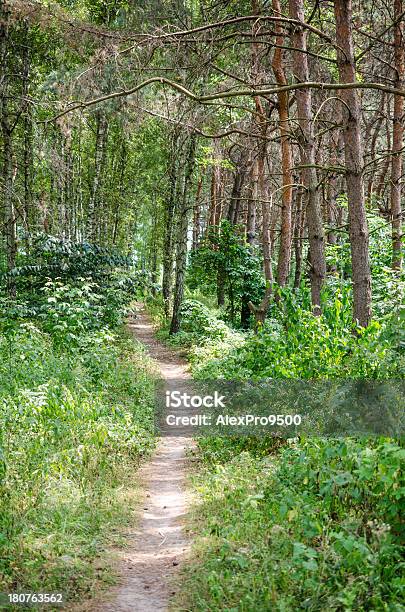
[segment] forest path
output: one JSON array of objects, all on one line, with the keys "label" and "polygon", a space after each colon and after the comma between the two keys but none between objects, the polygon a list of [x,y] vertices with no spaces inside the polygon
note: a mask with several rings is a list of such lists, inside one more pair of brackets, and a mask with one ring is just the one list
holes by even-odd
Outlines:
[{"label": "forest path", "polygon": [[[183,531],[184,519],[188,504],[185,488],[186,468],[186,450],[193,442],[188,438],[162,437],[159,442],[156,451],[151,460],[144,464],[138,472],[142,496],[139,520],[135,531],[131,536],[127,547],[120,553],[119,564],[119,585],[110,591],[105,601],[93,608],[94,612],[151,612],[167,610],[171,593],[171,582],[189,547],[188,541]],[[140,304],[135,317],[128,322],[128,327],[135,337],[145,345],[151,357],[155,360],[165,381],[190,378],[186,364],[174,351],[164,346],[156,339],[152,322]]]}]

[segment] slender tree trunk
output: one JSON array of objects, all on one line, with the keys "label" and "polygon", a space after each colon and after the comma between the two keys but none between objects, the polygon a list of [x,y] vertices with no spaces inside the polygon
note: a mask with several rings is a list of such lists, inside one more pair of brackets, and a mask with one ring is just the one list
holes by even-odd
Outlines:
[{"label": "slender tree trunk", "polygon": [[223,174],[220,167],[216,167],[216,203],[214,221],[214,225],[219,228],[222,219],[223,209],[223,180],[224,182]]},{"label": "slender tree trunk", "polygon": [[[10,130],[8,126],[8,119],[3,106],[3,179],[4,189],[3,194],[5,230],[6,238],[7,268],[9,272],[14,269],[16,264],[17,246],[17,231],[16,214],[14,205],[13,184],[12,151],[12,139]],[[15,282],[11,276],[8,281],[9,293],[13,298],[16,294],[16,287]]]},{"label": "slender tree trunk", "polygon": [[[333,228],[339,225],[338,220],[340,212],[337,200],[339,192],[339,184],[341,180],[341,174],[337,172],[333,172],[328,182],[327,187],[326,220],[328,225],[327,240],[328,244],[337,244],[337,235]],[[341,151],[343,151],[343,143],[341,130],[330,132],[329,144],[330,156],[330,165],[333,167],[342,166]],[[340,107],[338,111],[334,109],[334,119],[339,125],[342,121],[342,115],[338,112],[342,110]],[[332,272],[336,271],[336,266],[328,266],[328,271]]]},{"label": "slender tree trunk", "polygon": [[215,166],[212,166],[211,171],[210,197],[209,218],[208,224],[210,227],[215,226],[216,213],[217,203],[217,185],[216,183],[217,179],[217,175]]},{"label": "slender tree trunk", "polygon": [[262,202],[262,240],[263,248],[264,270],[266,285],[265,293],[259,305],[255,305],[249,299],[247,305],[249,310],[253,315],[255,320],[254,329],[256,333],[264,323],[273,291],[273,282],[274,284],[272,265],[272,234],[271,227],[272,223],[271,216],[271,206],[268,200],[268,194],[266,193],[264,177],[264,169],[263,167],[262,178],[260,182]]},{"label": "slender tree trunk", "polygon": [[[369,148],[370,153],[369,157],[371,163],[375,158],[375,150],[377,141],[380,134],[380,130],[384,119],[383,110],[384,112],[385,98],[384,93],[381,98],[380,106],[378,110],[378,118],[374,122],[374,130],[371,139],[370,147]],[[368,180],[367,191],[367,198],[370,200],[373,196],[375,180],[375,172],[373,167],[373,171],[372,171]]]},{"label": "slender tree trunk", "polygon": [[[261,167],[261,162],[260,141],[256,143],[256,150],[253,151],[254,158],[251,170],[251,192],[248,198],[246,230],[246,236],[248,244],[252,247],[255,243],[256,235],[256,227],[257,205],[259,198],[259,187]],[[256,39],[259,33],[259,23],[253,24],[253,41],[251,51],[251,76],[252,82],[256,87],[260,85],[262,72],[260,64],[260,57],[259,52],[260,46]],[[266,119],[262,103],[259,97],[255,97],[255,103],[256,111],[254,115],[254,124],[260,135],[262,131],[262,122]],[[252,0],[251,5],[253,14],[260,15],[262,8],[261,0]],[[246,312],[250,313],[246,302]]]},{"label": "slender tree trunk", "polygon": [[74,240],[79,243],[83,237],[82,227],[83,229],[83,175],[82,152],[82,125],[80,122],[78,129],[76,139],[77,137],[75,149],[76,153],[74,163],[75,172],[74,189],[75,222],[74,233]]},{"label": "slender tree trunk", "polygon": [[66,223],[68,231],[68,237],[70,240],[74,236],[75,214],[74,194],[73,187],[74,160],[71,148],[71,145],[68,145],[66,152],[66,182],[67,180],[66,189]]},{"label": "slender tree trunk", "polygon": [[[267,119],[261,113],[261,132],[262,138],[259,144],[259,156],[258,160],[259,168],[259,177],[258,184],[261,201],[262,223],[262,238],[263,264],[264,274],[269,292],[269,298],[272,292],[274,279],[273,277],[272,260],[272,236],[270,228],[271,222],[272,200],[269,202],[269,192],[266,181],[265,172],[266,160],[269,166],[269,161],[267,155],[267,142],[265,138],[267,134]],[[262,112],[264,113],[263,107],[261,107]]]},{"label": "slender tree trunk", "polygon": [[197,249],[199,244],[201,232],[201,207],[200,203],[202,186],[203,182],[203,175],[199,179],[197,187],[196,198],[194,207],[193,220],[193,229],[192,248],[193,250]]},{"label": "slender tree trunk", "polygon": [[[287,92],[277,93],[281,152],[282,180],[283,187],[282,192],[281,227],[277,275],[277,283],[281,286],[286,286],[290,269],[291,253],[292,231],[292,155],[289,137],[289,97]],[[275,29],[278,34],[276,38],[276,44],[279,45],[275,50],[272,63],[273,70],[277,83],[281,87],[287,85],[287,81],[285,73],[283,51],[280,46],[284,44],[284,38],[282,34],[282,26],[278,23]],[[273,10],[276,15],[281,15],[281,8],[279,0],[273,0]]]},{"label": "slender tree trunk", "polygon": [[[255,320],[255,331],[264,323],[273,289],[272,252],[272,247],[270,227],[270,208],[268,200],[265,177],[265,167],[267,156],[267,145],[266,141],[267,129],[267,118],[261,100],[257,97],[255,99],[256,109],[255,120],[260,136],[257,143],[257,157],[254,162],[252,170],[253,181],[252,182],[252,198],[254,205],[254,211],[256,211],[259,198],[261,202],[262,222],[262,243],[264,270],[266,282],[266,287],[265,294],[260,304],[257,306],[252,303],[249,295],[242,296],[241,319],[241,323],[242,327],[248,327],[251,312]],[[249,245],[253,246],[255,235],[251,230],[247,233]]]},{"label": "slender tree trunk", "polygon": [[164,221],[165,229],[163,243],[163,271],[162,288],[163,302],[165,317],[169,317],[173,278],[174,244],[174,224],[176,205],[176,199],[178,178],[177,173],[177,156],[179,153],[177,149],[179,142],[179,136],[176,131],[172,136],[171,152],[171,156],[169,168],[169,188],[167,200],[165,202]]},{"label": "slender tree trunk", "polygon": [[[158,278],[158,219],[155,215],[152,220],[151,241],[149,259],[149,266],[151,277],[152,287],[151,292],[154,297],[156,296],[156,286]],[[156,198],[154,203],[156,207]]]},{"label": "slender tree trunk", "polygon": [[108,126],[106,118],[99,112],[97,115],[97,125],[94,162],[94,171],[92,188],[88,210],[87,229],[86,233],[88,239],[94,242],[97,238],[99,228],[97,223],[98,219],[100,202],[100,195],[102,188],[103,173],[106,155],[107,135]]},{"label": "slender tree trunk", "polygon": [[[403,167],[403,153],[402,153],[404,130],[404,98],[399,95],[394,95],[393,134],[391,176],[391,208],[392,230],[392,267],[395,269],[400,269],[402,264],[402,230],[401,207],[401,182]],[[403,4],[402,0],[394,0],[394,18],[398,19],[395,29],[394,39],[395,51],[395,66],[396,72],[395,87],[398,89],[403,89],[405,80],[405,60],[404,47],[405,43],[404,32],[404,20],[400,19],[403,9]]]},{"label": "slender tree trunk", "polygon": [[[369,260],[369,239],[365,203],[363,177],[363,159],[361,133],[361,105],[358,90],[342,90],[341,97],[346,106],[343,111],[345,118],[343,132],[345,147],[346,178],[348,197],[348,211],[353,283],[353,312],[354,318],[361,326],[366,327],[371,319],[371,278]],[[352,0],[335,0],[334,5],[336,24],[336,39],[338,47],[337,54],[339,75],[341,83],[352,83],[356,81],[356,73],[352,32]]]},{"label": "slender tree trunk", "polygon": [[119,166],[119,196],[115,207],[112,239],[112,243],[114,246],[117,242],[119,227],[120,217],[121,203],[123,202],[125,190],[126,173],[127,155],[127,148],[125,139],[122,135],[122,144],[120,153]]},{"label": "slender tree trunk", "polygon": [[294,241],[295,263],[294,288],[299,288],[301,282],[302,264],[303,239],[305,224],[305,213],[303,205],[303,193],[300,188],[296,195],[296,213],[294,231]]},{"label": "slender tree trunk", "polygon": [[210,199],[210,204],[208,214],[208,226],[218,228],[221,219],[222,213],[221,190],[221,172],[219,167],[215,164],[213,164],[211,170]]},{"label": "slender tree trunk", "polygon": [[253,163],[251,174],[251,188],[248,194],[247,219],[246,224],[246,236],[248,244],[253,247],[256,237],[256,207],[259,193],[259,177],[258,160],[256,159]]},{"label": "slender tree trunk", "polygon": [[33,159],[33,144],[32,121],[30,114],[25,117],[24,124],[24,209],[25,225],[27,245],[29,246],[30,220],[32,212],[32,187],[33,183],[32,179]]},{"label": "slender tree trunk", "polygon": [[[325,250],[325,243],[321,209],[317,187],[317,175],[315,166],[316,160],[316,152],[312,116],[312,102],[311,89],[296,91],[298,119],[300,130],[300,142],[301,162],[304,167],[302,173],[307,195],[306,215],[308,230],[311,289],[311,295],[314,314],[320,314],[321,290],[326,273]],[[309,75],[306,39],[306,32],[303,28],[295,27],[292,34],[292,46],[303,51],[294,53],[294,70],[296,78],[300,82],[309,81]],[[304,22],[304,5],[303,0],[289,0],[290,14],[291,18]]]},{"label": "slender tree trunk", "polygon": [[195,161],[195,155],[196,139],[195,134],[192,134],[189,140],[186,163],[183,192],[181,200],[181,206],[179,212],[179,219],[176,256],[176,275],[173,305],[173,313],[170,328],[170,334],[175,334],[180,330],[181,318],[181,308],[184,292],[184,284],[187,259],[188,218],[188,211],[189,193]]},{"label": "slender tree trunk", "polygon": [[67,184],[66,175],[67,171],[66,166],[65,137],[63,133],[59,133],[58,143],[60,162],[60,167],[58,179],[57,208],[58,206],[58,234],[64,238],[67,236],[67,226],[66,222],[67,216],[66,205],[67,207],[66,198],[67,195],[66,190]]},{"label": "slender tree trunk", "polygon": [[270,215],[271,209],[271,205],[268,200],[269,194],[262,194],[267,196],[262,198],[262,227],[263,259],[264,274],[266,281],[272,288],[273,284],[272,253],[271,227],[271,220]]},{"label": "slender tree trunk", "polygon": [[[30,220],[32,205],[33,166],[34,162],[33,145],[33,132],[31,106],[24,100],[27,100],[29,93],[30,61],[29,47],[26,43],[23,47],[23,84],[22,95],[24,107],[24,113],[23,128],[24,132],[23,145],[24,186],[24,200],[23,211],[25,235],[25,241],[27,252],[29,252],[30,246]],[[25,23],[25,36],[27,36],[28,29],[28,25]]]},{"label": "slender tree trunk", "polygon": [[[12,154],[13,146],[11,121],[9,107],[8,74],[8,65],[9,13],[8,6],[0,4],[0,109],[3,152],[3,167],[2,172],[3,188],[2,193],[4,216],[4,227],[6,250],[7,270],[10,271],[15,268],[17,251],[17,233],[16,214],[14,206],[13,179]],[[16,287],[14,279],[10,276],[8,283],[8,288],[10,296],[14,298],[16,294]]]},{"label": "slender tree trunk", "polygon": [[247,169],[247,161],[246,157],[242,153],[238,166],[235,171],[233,185],[231,193],[227,216],[228,221],[232,224],[236,224],[238,219],[239,214],[242,191],[244,185]]},{"label": "slender tree trunk", "polygon": [[[375,193],[376,194],[377,202],[382,214],[386,215],[387,211],[383,201],[387,185],[387,177],[389,177],[389,170],[391,161],[389,156],[387,155],[381,165],[381,170],[378,177]],[[386,146],[387,150],[391,150],[391,128],[389,120],[387,119],[385,127],[386,127],[385,133],[386,137]],[[390,115],[389,102],[388,100],[387,105],[387,115]]]}]

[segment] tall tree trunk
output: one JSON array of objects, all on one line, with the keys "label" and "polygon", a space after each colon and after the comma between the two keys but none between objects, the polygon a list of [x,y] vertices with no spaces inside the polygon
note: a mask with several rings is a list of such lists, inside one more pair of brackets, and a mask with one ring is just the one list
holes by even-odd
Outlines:
[{"label": "tall tree trunk", "polygon": [[[30,246],[30,217],[32,213],[32,196],[33,174],[34,157],[33,150],[33,131],[31,107],[26,101],[28,97],[29,93],[30,63],[30,49],[28,44],[25,44],[22,51],[23,55],[23,67],[22,94],[24,109],[23,131],[24,129],[23,148],[24,186],[24,195],[23,212],[25,235],[25,241],[27,252],[29,252]],[[28,24],[25,24],[24,32],[26,37],[28,32]]]},{"label": "tall tree trunk", "polygon": [[118,165],[119,181],[119,196],[115,207],[113,227],[112,242],[114,246],[117,242],[119,228],[120,216],[121,205],[124,199],[126,174],[127,156],[128,154],[125,137],[122,134],[122,144],[121,148],[119,161]]},{"label": "tall tree trunk", "polygon": [[[339,225],[340,209],[337,200],[339,193],[339,189],[342,178],[340,172],[333,172],[328,182],[327,187],[326,220],[328,225],[327,238],[328,244],[337,244],[337,235],[334,229]],[[330,132],[329,140],[330,160],[330,166],[335,167],[342,166],[341,152],[343,152],[343,142],[341,130]],[[334,109],[334,119],[337,123],[342,124],[341,107],[338,111]],[[328,272],[336,272],[336,265],[328,266]]]},{"label": "tall tree trunk", "polygon": [[265,192],[262,192],[262,237],[263,249],[264,271],[266,282],[266,287],[264,296],[259,305],[257,306],[250,301],[248,301],[248,307],[255,319],[255,333],[259,330],[260,326],[264,324],[273,290],[273,286],[272,253],[271,224],[271,217],[270,213],[271,209],[271,205],[265,196]]},{"label": "tall tree trunk", "polygon": [[174,244],[174,224],[176,205],[176,201],[177,185],[179,177],[177,175],[177,160],[179,139],[179,135],[176,130],[172,136],[168,178],[169,178],[169,183],[168,197],[165,201],[164,220],[164,225],[165,229],[163,243],[163,268],[162,289],[164,313],[166,318],[169,317],[173,278]]},{"label": "tall tree trunk", "polygon": [[217,207],[217,173],[214,164],[211,168],[210,196],[209,217],[208,224],[210,227],[215,226],[216,215]]},{"label": "tall tree trunk", "polygon": [[[343,131],[345,147],[346,179],[347,186],[349,231],[351,250],[353,285],[353,311],[354,319],[363,327],[367,326],[371,317],[371,278],[369,260],[369,238],[365,204],[363,177],[363,159],[361,133],[361,105],[358,91],[354,89],[341,90],[341,97],[345,105],[343,112],[345,117]],[[337,53],[339,76],[342,83],[356,83],[356,73],[352,32],[352,0],[335,0],[334,5],[336,24],[336,40],[338,47]]]},{"label": "tall tree trunk", "polygon": [[246,232],[246,238],[248,243],[252,248],[254,244],[256,236],[256,209],[257,201],[259,198],[259,175],[258,160],[255,158],[251,172],[251,187],[248,191],[248,204],[247,209]]},{"label": "tall tree trunk", "polygon": [[[300,144],[301,162],[303,166],[302,176],[307,192],[306,214],[308,230],[311,289],[311,296],[314,314],[320,314],[321,289],[326,275],[325,244],[322,215],[317,186],[317,175],[315,166],[316,160],[316,152],[312,116],[312,98],[310,89],[296,91],[298,119],[300,130],[299,134]],[[298,82],[310,81],[309,75],[306,39],[306,32],[303,28],[295,27],[292,34],[292,46],[302,52],[294,52],[294,71]],[[304,22],[304,5],[303,0],[289,0],[290,16],[294,19]]]},{"label": "tall tree trunk", "polygon": [[[374,130],[372,135],[370,144],[369,149],[369,159],[371,163],[375,158],[375,150],[377,141],[380,134],[381,127],[384,119],[384,114],[385,96],[384,93],[381,97],[380,105],[378,111],[378,115],[377,119],[373,121]],[[376,179],[375,170],[373,167],[368,180],[367,191],[367,197],[369,201],[372,197],[374,191],[375,177]],[[371,132],[371,126],[370,129]]]},{"label": "tall tree trunk", "polygon": [[[150,269],[152,287],[151,290],[152,296],[156,297],[156,286],[158,278],[158,218],[156,214],[152,219],[151,240],[149,258],[149,271]],[[154,202],[155,207],[157,205],[155,197]]]},{"label": "tall tree trunk", "polygon": [[[253,157],[253,161],[251,171],[251,190],[249,190],[248,199],[246,230],[246,236],[248,244],[253,247],[256,237],[256,227],[257,205],[259,199],[261,166],[263,162],[263,156],[260,149],[260,140],[257,140],[255,148],[252,153]],[[262,73],[260,62],[259,50],[260,46],[256,39],[259,34],[259,22],[253,24],[253,39],[251,51],[251,79],[254,86],[256,87],[260,86]],[[262,122],[266,120],[264,109],[260,98],[256,95],[255,100],[256,111],[254,115],[254,123],[260,137],[263,129]],[[262,10],[262,4],[261,0],[251,0],[252,14],[259,15]],[[246,301],[246,311],[249,317],[249,309]]]},{"label": "tall tree trunk", "polygon": [[74,163],[75,171],[75,180],[73,181],[74,189],[75,224],[74,231],[74,240],[79,243],[83,238],[83,193],[83,175],[82,152],[82,123],[80,122],[77,134],[75,164]]},{"label": "tall tree trunk", "polygon": [[184,291],[184,284],[187,259],[188,218],[188,213],[189,193],[195,161],[196,135],[192,134],[189,139],[185,170],[183,191],[179,213],[179,218],[176,257],[176,275],[173,304],[173,313],[170,328],[170,334],[175,334],[180,330],[181,318],[181,306],[183,301]]},{"label": "tall tree trunk", "polygon": [[277,221],[271,219],[272,212],[274,216],[274,209],[268,199],[269,195],[266,190],[264,176],[264,166],[259,183],[262,203],[262,241],[263,251],[264,273],[266,281],[266,287],[264,295],[259,305],[255,305],[249,299],[247,304],[249,311],[253,314],[255,322],[254,329],[256,333],[264,323],[273,291],[273,282],[274,284],[272,265],[272,241],[273,237],[272,226]]},{"label": "tall tree trunk", "polygon": [[[5,225],[6,246],[7,262],[7,270],[10,271],[14,269],[16,264],[17,246],[17,231],[16,214],[14,205],[12,155],[12,139],[11,132],[8,125],[8,117],[4,107],[3,108],[2,120],[3,124],[3,190],[4,219]],[[8,282],[9,293],[13,298],[16,294],[16,286],[12,276]]]},{"label": "tall tree trunk", "polygon": [[[281,153],[282,179],[282,188],[281,227],[277,273],[277,282],[281,287],[287,284],[290,267],[292,234],[292,155],[289,137],[289,99],[288,92],[280,92],[277,94]],[[285,74],[283,52],[281,47],[284,41],[281,24],[277,24],[275,28],[277,33],[276,42],[278,46],[275,50],[272,63],[273,70],[277,83],[281,87],[287,85],[287,80]],[[273,10],[276,15],[281,15],[281,8],[279,0],[273,0]]]},{"label": "tall tree trunk", "polygon": [[247,171],[247,154],[242,153],[238,164],[235,170],[233,183],[227,215],[227,219],[232,224],[237,224],[240,209],[240,205],[242,193]]},{"label": "tall tree trunk", "polygon": [[[17,251],[17,233],[16,216],[14,204],[13,183],[12,152],[13,146],[11,121],[9,107],[8,74],[9,70],[8,65],[8,58],[10,52],[8,48],[9,30],[9,8],[4,4],[0,4],[0,106],[1,126],[3,145],[3,165],[2,174],[3,184],[2,195],[4,215],[4,227],[7,265],[7,270],[10,271],[15,268]],[[14,298],[16,294],[16,287],[14,279],[11,275],[8,281],[8,288],[10,296]]]},{"label": "tall tree trunk", "polygon": [[[388,154],[383,161],[381,165],[381,169],[377,179],[377,183],[375,192],[377,200],[378,205],[382,214],[387,215],[387,208],[384,201],[383,201],[387,185],[387,178],[389,175],[389,170],[391,161]],[[390,122],[388,119],[388,115],[390,114],[389,101],[388,99],[386,113],[387,111],[387,119],[385,123],[385,128],[386,146],[387,150],[391,150],[391,127]]]},{"label": "tall tree trunk", "polygon": [[[402,264],[402,230],[401,207],[401,182],[403,166],[403,153],[402,153],[404,130],[404,97],[399,95],[394,95],[393,133],[392,154],[391,179],[391,208],[392,230],[392,267],[395,269],[400,269]],[[405,62],[404,47],[405,43],[404,34],[404,20],[400,19],[403,9],[403,4],[402,0],[394,0],[394,16],[397,21],[395,28],[394,40],[395,50],[395,66],[396,72],[395,87],[398,89],[403,89],[405,80]]]},{"label": "tall tree trunk", "polygon": [[303,194],[302,189],[299,189],[296,195],[294,237],[295,266],[294,283],[294,288],[299,288],[301,282],[303,242],[305,223],[305,211],[303,205]]},{"label": "tall tree trunk", "polygon": [[263,265],[266,282],[272,289],[273,283],[272,255],[271,224],[270,214],[271,210],[271,204],[268,200],[268,193],[263,193],[262,202],[262,233],[263,255]]},{"label": "tall tree trunk", "polygon": [[59,226],[58,230],[59,235],[65,238],[67,234],[67,208],[66,210],[67,202],[67,180],[66,173],[67,175],[66,160],[66,144],[64,135],[61,131],[59,135],[59,142],[60,146],[59,150],[60,162],[60,167],[58,179],[58,202]]},{"label": "tall tree trunk", "polygon": [[[221,193],[222,189],[221,182],[222,179],[221,174],[221,168],[217,164],[216,159],[211,168],[210,200],[210,203],[208,217],[208,226],[217,228],[219,227],[222,215],[222,204]],[[219,151],[218,156],[219,158]]]},{"label": "tall tree trunk", "polygon": [[203,175],[199,179],[197,187],[196,198],[194,207],[193,220],[193,227],[192,248],[193,250],[197,249],[199,244],[201,232],[201,207],[200,203],[202,186],[203,182]]},{"label": "tall tree trunk", "polygon": [[94,168],[93,181],[88,210],[87,228],[86,233],[88,239],[94,242],[97,238],[99,228],[97,223],[98,219],[100,203],[100,195],[102,190],[103,174],[106,156],[108,129],[107,120],[101,112],[98,112],[96,122],[97,122],[95,147],[94,162]]},{"label": "tall tree trunk", "polygon": [[224,180],[223,173],[220,167],[216,167],[216,205],[215,210],[214,225],[219,228],[222,219],[223,211],[223,200]]}]

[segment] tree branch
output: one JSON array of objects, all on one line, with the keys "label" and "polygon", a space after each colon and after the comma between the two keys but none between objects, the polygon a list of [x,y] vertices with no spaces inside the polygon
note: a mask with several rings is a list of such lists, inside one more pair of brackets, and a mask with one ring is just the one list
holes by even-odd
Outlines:
[{"label": "tree branch", "polygon": [[261,21],[269,21],[275,23],[284,23],[304,28],[333,44],[332,38],[317,28],[305,22],[295,19],[284,17],[280,17],[265,15],[251,15],[236,17],[230,19],[203,25],[195,28],[179,31],[161,34],[149,35],[144,33],[134,34],[131,36],[132,38],[141,37],[144,39],[161,40],[168,38],[179,38],[193,34],[203,32],[209,30],[237,24],[248,21],[260,22]]},{"label": "tree branch", "polygon": [[276,94],[283,91],[294,91],[302,89],[338,90],[357,89],[372,89],[386,92],[405,97],[405,90],[398,89],[384,85],[380,83],[362,83],[358,82],[352,83],[337,83],[307,82],[297,83],[280,87],[276,87],[260,89],[243,89],[226,91],[203,95],[197,95],[180,84],[162,77],[152,77],[129,89],[125,89],[108,94],[86,101],[76,103],[60,112],[52,118],[38,123],[49,123],[73,111],[87,108],[112,99],[126,97],[135,93],[152,84],[159,84],[168,86],[196,102],[201,103],[210,103],[216,100],[227,98],[246,96],[248,97],[265,96]]}]

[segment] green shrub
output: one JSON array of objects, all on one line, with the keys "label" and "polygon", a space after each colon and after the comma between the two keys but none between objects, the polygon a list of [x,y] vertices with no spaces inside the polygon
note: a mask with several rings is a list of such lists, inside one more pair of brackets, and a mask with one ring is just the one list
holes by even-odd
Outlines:
[{"label": "green shrub", "polygon": [[199,378],[255,379],[266,378],[319,378],[326,377],[383,378],[401,376],[404,372],[404,357],[396,350],[392,335],[396,334],[390,331],[391,327],[396,325],[396,321],[389,320],[381,322],[375,321],[365,330],[359,330],[357,337],[353,334],[350,326],[336,324],[336,319],[328,320],[327,316],[315,317],[307,310],[297,307],[293,318],[268,319],[258,334],[245,335],[245,341],[237,345],[235,349],[224,354],[221,360],[212,360],[209,353],[196,352],[200,358],[197,362],[195,371]]},{"label": "green shrub", "polygon": [[278,455],[255,456],[248,451],[230,455],[225,445],[207,455],[207,445],[213,451],[212,438],[209,445],[202,443],[201,458],[202,473],[195,475],[195,486],[198,497],[195,507],[197,541],[195,547],[197,558],[185,572],[184,594],[179,604],[189,609],[207,610],[312,610],[316,611],[401,610],[404,593],[402,577],[400,508],[404,500],[404,449],[388,440],[340,441],[311,440],[285,444],[278,448]]},{"label": "green shrub", "polygon": [[7,341],[0,337],[1,371],[0,376],[0,580],[6,590],[63,590],[69,598],[89,587],[94,578],[91,561],[100,551],[108,529],[129,518],[133,505],[123,505],[126,484],[141,458],[152,450],[154,443],[153,418],[153,385],[146,361],[130,341],[102,331],[81,336],[81,347],[67,353],[46,333],[31,325],[24,324],[15,330],[11,355]]},{"label": "green shrub", "polygon": [[[198,474],[194,476],[196,494],[194,528],[196,534],[195,557],[184,573],[184,590],[177,603],[182,609],[215,610],[273,610],[283,612],[292,610],[401,611],[404,596],[402,551],[400,544],[404,537],[401,510],[405,500],[404,469],[405,451],[396,441],[388,439],[320,439],[288,441],[273,437],[212,437],[198,438]],[[381,299],[377,317],[366,330],[353,329],[350,307],[350,291],[340,279],[331,279],[324,293],[325,310],[321,317],[312,316],[305,288],[296,293],[283,289],[279,303],[272,303],[267,320],[259,333],[236,334],[230,327],[224,339],[210,340],[207,322],[213,320],[209,310],[192,305],[188,316],[190,356],[194,376],[202,379],[335,378],[376,379],[403,378],[403,309],[387,307],[387,295]],[[398,287],[397,278],[391,287],[393,295]]]},{"label": "green shrub", "polygon": [[154,385],[152,371],[140,345],[116,330],[130,298],[132,284],[118,275],[114,282],[103,288],[89,278],[79,278],[74,281],[47,280],[32,300],[13,303],[3,298],[4,309],[0,321],[0,581],[6,591],[63,591],[68,601],[89,592],[97,583],[98,578],[111,581],[110,568],[98,569],[93,563],[109,542],[117,541],[120,526],[132,520],[135,502],[134,474],[141,459],[150,453],[154,446]]}]

